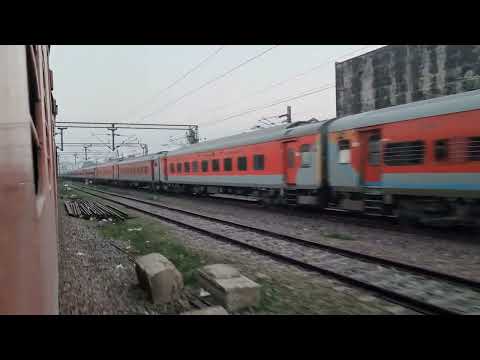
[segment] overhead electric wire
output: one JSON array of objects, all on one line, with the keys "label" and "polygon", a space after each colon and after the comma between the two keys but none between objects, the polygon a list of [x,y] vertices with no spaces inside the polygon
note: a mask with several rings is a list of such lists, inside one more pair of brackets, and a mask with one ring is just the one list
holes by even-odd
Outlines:
[{"label": "overhead electric wire", "polygon": [[222,122],[244,115],[260,110],[275,106],[286,102],[295,100],[311,95],[322,92],[334,87],[336,84],[327,84],[320,88],[311,89],[298,95],[291,97],[279,99],[273,103],[272,103],[258,107],[251,108],[244,111],[240,113],[231,115],[225,118],[204,123],[198,124],[205,127]]},{"label": "overhead electric wire", "polygon": [[[308,90],[306,94],[302,94],[292,97],[282,99],[278,99],[275,103],[259,107],[254,107],[246,110],[238,114],[235,114],[222,119],[204,123],[199,125],[205,127],[225,121],[260,110],[274,106],[289,101],[291,101],[321,92],[329,89],[335,87],[335,84],[327,84],[325,88]],[[313,67],[301,73],[292,76],[279,82],[274,83],[260,90],[246,96],[257,95],[264,92],[269,89],[277,86],[282,85],[294,79],[304,76],[309,73],[313,71],[317,70],[326,64],[346,57],[363,50],[373,45],[368,45],[356,50],[350,52],[339,57],[332,58]],[[222,107],[229,106],[227,105]]]},{"label": "overhead electric wire", "polygon": [[327,119],[334,117],[336,116],[334,115],[328,115],[328,116],[323,113],[317,113],[316,110],[307,110],[309,111],[294,112],[295,118],[297,118],[310,114],[309,119],[314,118],[318,120]]},{"label": "overhead electric wire", "polygon": [[372,46],[373,45],[368,45],[358,49],[350,52],[343,55],[339,57],[331,58],[321,63],[316,65],[309,69],[300,73],[293,75],[281,81],[273,83],[259,90],[245,95],[238,98],[234,101],[220,106],[209,109],[207,109],[207,112],[214,112],[221,109],[228,107],[235,103],[236,103],[240,100],[247,98],[254,95],[258,95],[264,93],[273,88],[284,84],[290,81],[304,76],[311,72],[315,71],[321,68],[332,61],[336,62],[338,60],[354,54]]},{"label": "overhead electric wire", "polygon": [[[191,90],[172,101],[166,103],[163,107],[148,114],[142,117],[139,121],[158,113],[177,103],[184,98],[191,95],[209,85],[221,79],[240,68],[260,57],[279,46],[275,45],[246,60],[225,72],[209,80],[198,87]],[[209,126],[257,111],[272,107],[288,101],[292,101],[327,90],[336,84],[332,84],[325,88],[313,89],[295,96],[276,100],[276,102],[263,106],[250,108],[245,110],[240,113],[231,115],[225,118],[204,123],[199,125],[205,126]],[[319,69],[331,61],[335,61],[363,50],[373,45],[368,45],[350,52],[334,59],[331,58],[307,70],[295,75],[293,75],[281,81],[272,84],[253,93],[248,94],[239,99],[263,93],[273,88],[280,86],[290,81],[304,76],[311,72]],[[222,46],[200,62],[186,73],[166,87],[161,90],[156,94],[151,99],[168,90],[184,79],[221,51],[225,47]],[[233,103],[231,103],[212,109],[216,110],[227,107]]]},{"label": "overhead electric wire", "polygon": [[233,72],[253,61],[257,59],[279,46],[280,45],[275,45],[244,61],[234,67],[223,73],[207,81],[198,87],[191,90],[177,98],[167,103],[161,108],[143,116],[140,120],[143,120],[155,114],[157,114],[163,111],[169,107],[177,103],[186,97],[191,95],[209,85],[223,78]]},{"label": "overhead electric wire", "polygon": [[111,148],[110,144],[109,144],[105,142],[101,139],[95,134],[92,131],[91,134],[92,135],[95,137],[109,149],[112,151],[114,151]]},{"label": "overhead electric wire", "polygon": [[[163,88],[157,92],[145,102],[141,103],[142,105],[146,105],[161,94],[172,88],[174,86],[194,72],[224,49],[226,45],[223,45],[219,47],[219,48],[209,55],[196,65],[185,73],[168,85],[167,87]],[[132,110],[128,112],[129,113],[133,112],[132,111]],[[134,107],[138,109],[138,106]]]}]

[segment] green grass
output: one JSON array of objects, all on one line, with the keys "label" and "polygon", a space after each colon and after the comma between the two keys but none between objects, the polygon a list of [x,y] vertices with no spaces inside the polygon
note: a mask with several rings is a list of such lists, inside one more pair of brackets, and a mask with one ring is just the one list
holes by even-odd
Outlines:
[{"label": "green grass", "polygon": [[259,306],[255,308],[256,313],[257,312],[275,314],[284,314],[299,313],[292,308],[292,304],[284,300],[287,299],[292,295],[290,290],[271,280],[258,279],[255,281],[261,285],[261,300]]},{"label": "green grass", "polygon": [[[206,264],[206,261],[199,256],[187,250],[187,248],[175,240],[174,236],[167,231],[164,226],[154,219],[142,216],[128,219],[122,222],[112,223],[104,223],[100,230],[103,236],[108,239],[116,239],[126,242],[125,246],[130,245],[129,251],[136,256],[157,252],[161,254],[170,260],[182,274],[185,285],[189,285],[193,286],[196,284],[195,275],[195,270],[200,267]],[[78,198],[88,199],[102,202],[103,201],[89,195],[75,190],[67,191],[61,183],[60,195],[68,200],[73,193]],[[142,228],[142,231],[127,231],[136,228]],[[128,209],[123,211],[128,213]]]},{"label": "green grass", "polygon": [[258,307],[253,310],[257,313],[266,314],[291,315],[314,314],[336,314],[349,313],[348,309],[349,305],[339,304],[343,301],[322,301],[331,297],[331,292],[320,289],[302,289],[285,286],[274,280],[258,279],[256,280],[261,286],[261,301]]},{"label": "green grass", "polygon": [[71,199],[71,195],[75,195],[74,199],[75,198],[79,198],[81,199],[85,198],[85,193],[80,192],[73,189],[69,190],[71,191],[66,191],[66,189],[63,185],[63,183],[61,183],[59,187],[59,193],[60,197],[66,199],[66,200],[73,199],[72,197]]},{"label": "green grass", "polygon": [[[195,275],[197,269],[210,263],[232,263],[235,267],[235,260],[219,257],[214,253],[204,252],[194,253],[184,246],[160,223],[156,219],[145,216],[138,216],[119,223],[105,223],[99,230],[106,239],[116,239],[124,242],[125,246],[130,245],[130,253],[136,256],[156,252],[160,253],[169,259],[182,274],[186,286],[193,287],[198,287]],[[244,310],[251,313],[272,314],[335,314],[362,313],[379,312],[366,308],[360,307],[358,303],[341,297],[327,288],[314,288],[298,286],[289,281],[287,282],[293,286],[284,285],[284,279],[270,278],[260,278],[247,272],[247,276],[261,285],[261,301],[258,307]],[[60,193],[68,197],[73,194],[86,199],[93,197],[76,191],[65,191],[62,186]],[[354,240],[350,236],[337,233],[323,234],[332,238],[346,240]],[[129,231],[127,230],[141,227],[142,231]]]},{"label": "green grass", "polygon": [[[194,254],[185,247],[177,242],[171,233],[154,219],[139,217],[134,219],[129,219],[122,223],[113,224],[109,223],[103,226],[100,230],[105,238],[121,240],[132,247],[130,250],[135,255],[141,255],[153,252],[159,252],[170,260],[183,275],[185,285],[192,287],[197,287],[195,272],[200,267],[210,263],[207,256]],[[261,286],[261,301],[260,306],[250,309],[250,311],[263,313],[276,314],[300,314],[306,311],[303,306],[303,301],[292,301],[292,296],[297,297],[291,290],[272,279],[258,279],[256,280]],[[127,231],[129,229],[142,227],[142,231]],[[215,262],[225,262],[219,259]]]},{"label": "green grass", "polygon": [[[160,253],[171,261],[183,275],[184,283],[192,286],[196,284],[195,275],[195,270],[207,263],[199,256],[187,250],[187,248],[177,242],[173,236],[160,224],[154,220],[141,217],[133,219],[129,219],[121,223],[112,224],[108,223],[101,228],[101,232],[105,238],[116,239],[124,241],[133,248],[129,250],[135,255],[143,255],[154,252]],[[128,229],[141,228],[141,231],[128,231]]]}]

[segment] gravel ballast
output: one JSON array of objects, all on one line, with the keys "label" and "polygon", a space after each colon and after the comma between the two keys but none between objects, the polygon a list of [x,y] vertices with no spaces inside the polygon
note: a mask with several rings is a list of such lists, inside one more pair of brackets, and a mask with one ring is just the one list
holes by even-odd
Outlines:
[{"label": "gravel ballast", "polygon": [[[260,309],[251,309],[242,313],[259,314],[285,313],[290,314],[410,314],[412,311],[374,297],[363,291],[325,277],[271,259],[267,257],[199,234],[167,223],[163,223],[170,233],[190,250],[203,256],[211,263],[221,262],[232,264],[248,277],[262,284],[264,297],[268,300]],[[180,303],[161,307],[151,305],[142,291],[138,287],[133,267],[125,255],[114,248],[100,235],[97,222],[67,217],[62,211],[62,237],[60,241],[60,314],[170,314],[177,313],[188,309]],[[134,211],[128,210],[134,216],[145,216]]]},{"label": "gravel ballast", "polygon": [[157,194],[114,187],[99,187],[110,191],[128,194],[150,200],[154,199],[164,204],[195,211],[227,220],[239,222],[298,237],[364,253],[431,269],[472,279],[480,279],[480,236],[478,232],[471,232],[467,230],[456,232],[450,232],[446,235],[441,237],[399,232],[350,224],[347,216],[342,222],[330,221],[322,218],[322,214],[313,213],[305,217],[304,211],[299,213],[294,209],[290,211],[283,211],[261,208],[252,204],[246,204],[215,199]]},{"label": "gravel ballast", "polygon": [[[127,256],[116,249],[100,235],[98,228],[100,223],[68,216],[61,210],[61,235],[59,241],[59,300],[60,314],[91,314],[95,315],[108,314],[173,314],[177,312],[176,303],[166,306],[152,305],[147,299],[146,295],[138,286],[133,264],[129,261]],[[180,305],[178,311],[184,310]],[[122,245],[119,241],[118,245]]]}]

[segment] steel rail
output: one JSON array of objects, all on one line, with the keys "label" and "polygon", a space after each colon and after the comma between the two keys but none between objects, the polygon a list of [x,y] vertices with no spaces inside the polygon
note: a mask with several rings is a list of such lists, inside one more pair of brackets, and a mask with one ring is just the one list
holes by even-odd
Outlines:
[{"label": "steel rail", "polygon": [[[205,229],[162,215],[156,213],[137,206],[132,205],[95,193],[73,186],[72,187],[85,193],[119,204],[126,207],[177,225],[187,229],[192,230],[227,243],[232,243],[236,245],[287,263],[334,278],[342,282],[373,292],[376,296],[423,314],[456,315],[460,313],[429,303],[425,302],[404,294],[391,290],[345,275],[287,256],[283,255],[261,247],[246,243],[228,236]],[[115,194],[109,196],[119,197],[123,197]],[[131,199],[126,200],[135,201]],[[153,204],[146,204],[151,206]],[[142,203],[143,201],[137,201]]]},{"label": "steel rail", "polygon": [[373,263],[385,266],[389,266],[426,276],[434,277],[441,280],[464,285],[480,291],[480,282],[471,279],[465,278],[450,274],[444,273],[418,266],[379,257],[355,251],[324,244],[310,240],[296,237],[282,233],[275,232],[270,230],[255,227],[244,224],[222,219],[215,217],[160,204],[158,202],[141,199],[126,195],[95,189],[88,189],[90,190],[126,199],[169,210],[209,220],[259,233],[260,234],[278,238],[314,248],[316,248],[352,258],[364,260]]}]

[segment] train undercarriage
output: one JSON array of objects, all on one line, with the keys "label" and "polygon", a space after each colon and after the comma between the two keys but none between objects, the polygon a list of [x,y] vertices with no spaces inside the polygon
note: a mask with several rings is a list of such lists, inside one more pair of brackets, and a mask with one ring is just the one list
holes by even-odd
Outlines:
[{"label": "train undercarriage", "polygon": [[399,219],[399,221],[405,224],[420,224],[445,227],[457,225],[474,226],[480,226],[480,200],[461,197],[446,197],[420,196],[399,194],[385,193],[380,189],[368,189],[361,192],[338,192],[332,191],[329,206],[350,211],[378,215],[391,216]]}]

